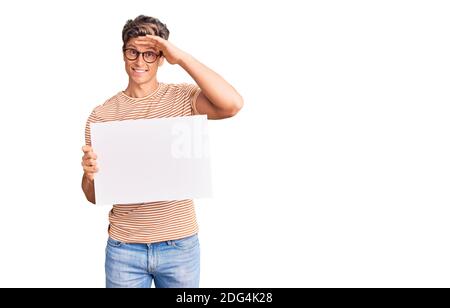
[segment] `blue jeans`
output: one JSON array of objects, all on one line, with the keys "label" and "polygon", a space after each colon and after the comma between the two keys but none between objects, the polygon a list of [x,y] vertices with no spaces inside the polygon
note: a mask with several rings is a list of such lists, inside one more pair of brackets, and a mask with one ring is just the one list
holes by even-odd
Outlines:
[{"label": "blue jeans", "polygon": [[200,249],[197,235],[193,235],[179,240],[173,240],[149,244],[133,244],[123,243],[110,238],[107,243],[105,268],[106,274],[106,288],[147,288],[151,287],[153,279],[157,288],[199,288],[200,262]]}]

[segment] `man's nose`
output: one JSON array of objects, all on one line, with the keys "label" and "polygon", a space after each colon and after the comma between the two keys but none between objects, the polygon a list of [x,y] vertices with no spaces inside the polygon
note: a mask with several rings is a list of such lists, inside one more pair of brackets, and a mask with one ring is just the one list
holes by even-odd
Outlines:
[{"label": "man's nose", "polygon": [[137,59],[137,63],[140,64],[138,65],[145,64],[145,62],[143,58],[144,56],[143,54],[139,54],[138,58]]}]

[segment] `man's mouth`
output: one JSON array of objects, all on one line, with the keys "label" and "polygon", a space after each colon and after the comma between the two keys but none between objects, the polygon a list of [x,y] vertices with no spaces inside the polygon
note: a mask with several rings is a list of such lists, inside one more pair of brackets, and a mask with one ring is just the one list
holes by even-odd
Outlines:
[{"label": "man's mouth", "polygon": [[147,69],[133,68],[132,69],[132,70],[138,73],[144,73],[148,71]]}]

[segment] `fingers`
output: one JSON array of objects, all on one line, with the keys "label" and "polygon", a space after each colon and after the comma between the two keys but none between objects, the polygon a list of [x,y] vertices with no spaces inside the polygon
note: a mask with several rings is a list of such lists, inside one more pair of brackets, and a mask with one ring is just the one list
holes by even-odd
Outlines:
[{"label": "fingers", "polygon": [[92,151],[92,147],[88,145],[85,145],[82,147],[82,151],[85,153]]},{"label": "fingers", "polygon": [[87,145],[86,145],[82,147],[82,151],[85,153],[83,157],[83,159],[86,158],[91,158],[96,159],[97,157],[97,156],[93,151],[92,147]]},{"label": "fingers", "polygon": [[88,174],[92,174],[93,176],[93,174],[98,172],[99,170],[100,169],[96,166],[83,166],[83,169],[84,173]]},{"label": "fingers", "polygon": [[146,37],[143,36],[136,38],[135,42],[136,44],[145,45],[149,45],[152,47],[159,47],[160,44],[159,44],[163,39],[158,36],[148,35],[144,36]]},{"label": "fingers", "polygon": [[145,36],[141,36],[137,37],[136,41],[145,41],[160,42],[158,41],[163,39],[162,38],[156,35],[152,35],[148,34]]},{"label": "fingers", "polygon": [[139,46],[143,48],[150,49],[154,49],[152,50],[156,51],[160,50],[160,47],[158,45],[151,43],[143,41],[139,41],[134,42],[136,46]]},{"label": "fingers", "polygon": [[144,36],[146,37],[141,36],[143,37],[138,37],[134,42],[138,44],[153,44],[157,42],[154,38],[150,36]]},{"label": "fingers", "polygon": [[94,174],[98,172],[100,170],[97,166],[97,161],[96,163],[97,156],[93,151],[92,147],[87,145],[86,145],[81,148],[84,153],[81,164],[83,168],[84,172],[88,178],[88,179],[93,180],[94,176]]},{"label": "fingers", "polygon": [[93,152],[87,152],[89,153],[85,153],[83,156],[83,159],[97,159],[97,155]]},{"label": "fingers", "polygon": [[93,172],[97,169],[98,169],[96,160],[94,159],[83,159],[81,163],[82,166],[85,171]]},{"label": "fingers", "polygon": [[95,159],[84,159],[84,157],[81,163],[82,163],[82,166],[96,166],[97,164]]},{"label": "fingers", "polygon": [[95,162],[91,165],[89,165],[83,161],[82,164],[83,169],[84,173],[88,176],[91,176],[91,179],[93,179],[95,172],[96,174],[99,170]]}]

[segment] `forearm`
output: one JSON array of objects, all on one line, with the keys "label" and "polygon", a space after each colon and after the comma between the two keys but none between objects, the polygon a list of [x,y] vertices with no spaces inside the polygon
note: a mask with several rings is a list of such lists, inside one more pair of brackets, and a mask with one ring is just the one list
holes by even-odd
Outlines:
[{"label": "forearm", "polygon": [[92,181],[87,178],[85,174],[83,174],[82,183],[82,189],[88,201],[94,204],[95,204],[95,195],[94,183],[93,179]]},{"label": "forearm", "polygon": [[180,60],[179,65],[193,78],[204,94],[211,102],[214,105],[218,108],[223,110],[238,108],[242,107],[243,101],[240,95],[227,81],[218,74],[197,60],[192,56],[186,53],[185,52]]}]

